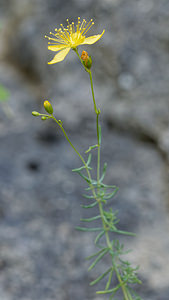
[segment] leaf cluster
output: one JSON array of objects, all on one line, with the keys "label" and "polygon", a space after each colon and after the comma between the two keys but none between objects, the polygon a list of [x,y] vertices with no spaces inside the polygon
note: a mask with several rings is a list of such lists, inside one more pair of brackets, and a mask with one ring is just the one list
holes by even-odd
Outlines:
[{"label": "leaf cluster", "polygon": [[[124,246],[116,239],[117,235],[128,235],[132,236],[135,235],[134,233],[125,231],[118,228],[119,219],[118,218],[118,211],[113,211],[112,207],[108,210],[104,209],[103,207],[108,201],[114,197],[118,190],[117,186],[111,185],[107,185],[102,182],[104,178],[106,173],[107,164],[104,164],[103,171],[99,181],[91,179],[91,177],[84,175],[83,171],[92,169],[90,166],[92,156],[90,152],[85,166],[78,168],[72,170],[77,173],[88,183],[88,187],[85,189],[91,194],[84,194],[83,196],[91,201],[91,203],[87,205],[82,205],[83,208],[88,209],[98,206],[99,214],[98,214],[89,218],[80,219],[84,224],[88,223],[92,223],[100,219],[102,225],[101,227],[93,226],[88,227],[84,226],[79,226],[75,229],[86,232],[98,232],[95,238],[95,244],[100,250],[86,258],[89,260],[93,260],[88,269],[89,271],[93,269],[106,255],[109,255],[111,259],[111,266],[104,272],[98,277],[89,284],[92,286],[98,283],[103,279],[107,278],[106,281],[105,289],[100,291],[95,292],[98,294],[105,294],[109,295],[109,300],[113,299],[118,290],[125,289],[126,299],[133,300],[142,300],[132,291],[132,285],[136,283],[140,284],[141,282],[137,276],[137,272],[138,268],[132,268],[131,264],[126,260],[120,258],[130,251],[124,251]],[[105,237],[105,242],[107,238],[109,233],[113,233],[113,239],[108,243],[102,243],[103,237]],[[115,275],[118,279],[118,283],[114,284],[114,279]],[[90,147],[88,152],[96,146]],[[111,284],[115,285],[112,289]]]}]

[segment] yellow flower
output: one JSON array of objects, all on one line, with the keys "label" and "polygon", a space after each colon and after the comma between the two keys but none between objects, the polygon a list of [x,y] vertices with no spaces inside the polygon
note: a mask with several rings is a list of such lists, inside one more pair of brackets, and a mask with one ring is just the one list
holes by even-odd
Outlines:
[{"label": "yellow flower", "polygon": [[67,21],[68,24],[66,29],[65,29],[61,23],[61,28],[57,29],[55,29],[56,33],[49,32],[52,36],[53,37],[44,36],[53,42],[48,42],[49,46],[48,47],[49,50],[53,51],[58,52],[54,57],[48,64],[52,64],[57,63],[64,60],[64,59],[67,55],[69,53],[70,49],[76,49],[77,46],[87,44],[92,44],[96,42],[101,38],[105,31],[105,30],[100,34],[91,36],[89,37],[85,37],[87,32],[92,26],[94,23],[92,19],[86,25],[86,21],[84,18],[82,22],[81,22],[79,16],[78,21],[76,28],[73,21],[70,25],[68,18]]}]

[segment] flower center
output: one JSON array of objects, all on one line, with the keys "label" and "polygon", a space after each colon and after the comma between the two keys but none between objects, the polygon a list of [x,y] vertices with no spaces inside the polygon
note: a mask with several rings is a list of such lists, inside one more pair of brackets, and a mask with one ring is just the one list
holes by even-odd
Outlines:
[{"label": "flower center", "polygon": [[71,47],[75,47],[82,43],[84,41],[85,37],[86,36],[84,36],[79,32],[73,32],[75,33],[71,33],[70,36],[70,45]]}]

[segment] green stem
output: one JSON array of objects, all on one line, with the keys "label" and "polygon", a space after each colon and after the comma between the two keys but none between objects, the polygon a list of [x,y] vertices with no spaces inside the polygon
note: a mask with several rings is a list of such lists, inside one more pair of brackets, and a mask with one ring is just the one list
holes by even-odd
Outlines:
[{"label": "green stem", "polygon": [[[106,226],[104,219],[104,214],[102,204],[99,198],[98,198],[94,188],[92,184],[89,184],[92,190],[94,196],[97,201],[98,201],[99,209],[102,221],[103,226],[105,233],[107,245],[110,248],[108,249],[112,249],[112,247],[108,232]],[[75,152],[79,157],[83,163],[86,169],[86,171],[90,180],[92,180],[90,172],[83,157],[82,156],[74,146],[67,135],[61,123],[52,115],[50,118],[51,118],[58,124],[62,131],[66,139]],[[116,266],[115,263],[113,264],[116,274],[116,275],[121,286],[123,292],[124,298],[124,300],[133,300],[131,296],[126,289],[125,284],[123,284],[123,282]],[[99,144],[98,151],[98,168],[100,165],[100,146]],[[98,173],[97,171],[97,175],[99,175]],[[50,117],[47,115],[46,115],[46,116]],[[98,121],[98,118],[97,119]],[[97,170],[98,172],[98,169]]]},{"label": "green stem", "polygon": [[100,113],[98,109],[97,111],[97,109],[94,93],[93,82],[91,70],[89,70],[89,73],[91,85],[92,96],[93,100],[94,108],[96,115],[98,115]]},{"label": "green stem", "polygon": [[90,81],[91,85],[92,96],[93,100],[94,108],[96,115],[96,121],[97,137],[98,152],[97,161],[97,184],[99,188],[100,174],[100,148],[101,144],[100,146],[99,127],[99,118],[100,110],[97,109],[94,93],[93,83],[91,70],[89,70]]},{"label": "green stem", "polygon": [[82,156],[75,147],[70,140],[63,127],[61,123],[52,115],[52,119],[58,124],[62,131],[65,137],[73,149],[79,157],[83,163],[86,169],[87,173],[89,177],[90,180],[91,178],[91,176],[85,161],[83,157]]},{"label": "green stem", "polygon": [[[58,125],[61,129],[66,139],[69,143],[71,147],[72,147],[75,152],[79,157],[84,165],[88,176],[90,183],[92,180],[92,178],[90,172],[86,163],[83,157],[78,151],[72,143],[69,138],[62,125],[62,123],[60,123],[53,115],[49,118],[52,118]],[[92,184],[89,183],[89,185],[93,194],[93,195],[96,200],[97,196],[95,190],[95,189]],[[47,115],[46,115],[46,116],[50,117]]]},{"label": "green stem", "polygon": [[[81,62],[86,71],[89,73],[91,86],[92,95],[94,107],[94,110],[96,114],[96,118],[97,138],[98,147],[97,164],[97,182],[98,190],[99,192],[100,176],[100,141],[99,122],[99,118],[100,110],[98,109],[97,108],[94,93],[93,82],[91,70],[85,67],[81,58],[78,52],[77,48],[74,48],[76,49],[72,49],[75,51]],[[108,231],[106,227],[106,224],[104,220],[104,213],[101,200],[98,198],[94,189],[94,193],[93,194],[99,205],[99,209],[106,238],[106,242],[109,249],[112,249],[112,245],[110,240]],[[121,285],[122,291],[124,296],[124,300],[133,300],[132,296],[130,294],[127,289],[126,290],[125,284],[121,278],[115,263],[114,261],[113,263],[118,280]],[[88,171],[90,174],[89,170]]]}]

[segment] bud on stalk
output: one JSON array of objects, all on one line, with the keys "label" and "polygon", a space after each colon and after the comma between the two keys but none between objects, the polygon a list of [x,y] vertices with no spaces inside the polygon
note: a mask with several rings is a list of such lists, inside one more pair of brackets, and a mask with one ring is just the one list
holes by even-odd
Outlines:
[{"label": "bud on stalk", "polygon": [[53,114],[53,108],[51,104],[47,99],[45,102],[44,100],[44,107],[47,113],[48,112],[49,114]]},{"label": "bud on stalk", "polygon": [[32,115],[35,116],[39,116],[40,114],[36,111],[32,111]]},{"label": "bud on stalk", "polygon": [[84,66],[88,69],[90,69],[92,65],[92,61],[91,56],[88,56],[88,53],[86,51],[82,51],[81,58],[83,61]]}]

